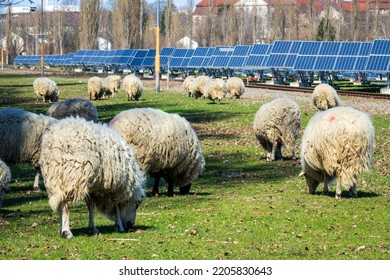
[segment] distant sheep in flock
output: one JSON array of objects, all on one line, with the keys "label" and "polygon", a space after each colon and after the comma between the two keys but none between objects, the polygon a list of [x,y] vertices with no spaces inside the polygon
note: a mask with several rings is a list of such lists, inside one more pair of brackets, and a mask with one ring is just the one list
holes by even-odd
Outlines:
[{"label": "distant sheep in flock", "polygon": [[178,186],[180,190],[180,194],[188,194],[190,190],[192,180],[198,177],[203,171],[205,163],[199,141],[195,132],[188,121],[184,118],[176,114],[171,114],[160,110],[149,108],[137,108],[123,111],[115,116],[109,125],[118,131],[134,149],[136,157],[142,171],[155,178],[155,182],[153,190],[153,194],[157,196],[159,193],[159,179],[162,177],[168,185],[168,196],[174,196],[173,187]]},{"label": "distant sheep in flock", "polygon": [[3,194],[5,191],[9,191],[9,185],[11,181],[12,175],[11,177],[11,172],[8,166],[1,160],[0,161],[0,209],[2,206]]},{"label": "distant sheep in flock", "polygon": [[98,114],[97,109],[91,101],[81,98],[73,98],[71,99],[67,99],[63,101],[58,101],[52,104],[47,111],[46,115],[57,119],[61,119],[72,116],[74,117],[78,116],[83,118],[89,121],[98,122]]},{"label": "distant sheep in flock", "polygon": [[226,82],[227,98],[239,98],[243,95],[245,91],[245,87],[244,83],[242,79],[237,77],[230,77]]},{"label": "distant sheep in flock", "polygon": [[88,79],[88,93],[90,97],[90,100],[97,100],[102,98],[104,94],[103,79],[97,76],[95,76]]},{"label": "distant sheep in flock", "polygon": [[367,114],[348,107],[336,107],[325,111],[317,112],[310,120],[306,128],[302,139],[301,150],[301,160],[302,170],[301,175],[305,176],[308,192],[314,194],[320,182],[324,182],[324,194],[328,193],[328,184],[335,178],[337,178],[336,199],[341,198],[341,185],[350,190],[350,195],[356,197],[357,193],[356,185],[357,177],[361,172],[370,169],[374,143],[374,128],[368,115]]},{"label": "distant sheep in flock", "polygon": [[35,79],[33,83],[33,88],[34,92],[37,97],[37,102],[41,97],[43,98],[43,102],[49,101],[50,102],[55,102],[58,100],[59,94],[59,90],[57,84],[52,80],[48,78],[44,77],[40,77],[40,78]]},{"label": "distant sheep in flock", "polygon": [[201,97],[205,94],[206,90],[206,88],[211,79],[210,77],[206,76],[198,76],[193,80],[191,84],[192,88],[191,92],[191,96],[195,97],[197,99]]},{"label": "distant sheep in flock", "polygon": [[222,99],[224,99],[226,95],[226,84],[224,80],[219,78],[215,79],[213,79],[209,81],[205,89],[204,97],[209,99],[213,101],[214,104],[216,99],[220,103]]},{"label": "distant sheep in flock", "polygon": [[318,108],[316,109],[322,110],[326,110],[341,105],[341,102],[338,96],[336,91],[333,87],[328,84],[318,84],[314,89],[312,95],[312,99],[313,105]]},{"label": "distant sheep in flock", "polygon": [[192,95],[192,83],[195,78],[195,76],[191,75],[186,77],[183,83],[183,87],[186,93],[188,93],[188,96],[191,97]]},{"label": "distant sheep in flock", "polygon": [[36,171],[36,174],[33,187],[35,191],[39,191],[39,181],[40,171],[38,163],[40,154],[42,136],[49,126],[56,122],[57,120],[48,116],[40,115],[20,109],[8,108],[0,109],[0,158],[8,163],[30,163]]},{"label": "distant sheep in flock", "polygon": [[104,95],[106,96],[117,97],[117,92],[118,94],[121,84],[121,76],[117,75],[110,75],[103,79]]},{"label": "distant sheep in flock", "polygon": [[144,195],[144,186],[145,178],[136,161],[132,149],[118,133],[104,124],[98,124],[79,118],[70,117],[59,121],[51,127],[43,136],[41,156],[39,161],[49,198],[49,204],[53,211],[58,211],[61,221],[61,236],[65,238],[73,238],[69,223],[70,202],[85,200],[89,211],[89,233],[94,234],[99,233],[94,224],[93,213],[94,206],[109,218],[115,221],[115,228],[120,232],[130,229],[135,225],[136,211]]},{"label": "distant sheep in flock", "polygon": [[123,82],[123,88],[125,93],[128,97],[128,101],[132,100],[133,98],[137,101],[138,101],[142,94],[143,90],[143,84],[141,80],[137,77],[134,75],[128,75],[124,77]]},{"label": "distant sheep in flock", "polygon": [[293,100],[289,98],[278,98],[261,106],[255,116],[253,127],[255,135],[260,144],[267,152],[267,161],[281,159],[282,157],[281,147],[284,146],[291,151],[292,157],[295,160],[295,149],[296,141],[299,135],[301,111],[297,103]]}]

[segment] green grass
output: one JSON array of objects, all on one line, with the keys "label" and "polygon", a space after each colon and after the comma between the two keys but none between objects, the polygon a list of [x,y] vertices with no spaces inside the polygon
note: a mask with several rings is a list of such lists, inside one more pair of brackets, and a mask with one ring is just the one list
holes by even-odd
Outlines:
[{"label": "green grass", "polygon": [[[322,195],[319,190],[316,195],[307,194],[304,179],[298,176],[300,170],[299,161],[287,160],[272,162],[265,162],[265,153],[254,138],[252,124],[255,112],[264,101],[243,99],[239,100],[225,100],[220,104],[212,104],[209,100],[188,98],[185,93],[169,91],[157,93],[151,88],[146,88],[140,102],[128,102],[122,91],[117,99],[95,101],[101,122],[107,122],[120,111],[137,107],[151,107],[182,115],[190,121],[198,134],[206,161],[205,174],[194,182],[189,196],[166,197],[166,186],[161,182],[162,197],[151,197],[152,180],[148,180],[147,195],[137,213],[136,230],[123,234],[115,232],[113,222],[96,212],[96,224],[101,233],[97,236],[87,236],[88,214],[86,206],[80,202],[71,206],[71,228],[75,238],[68,241],[60,237],[58,217],[49,207],[46,192],[38,193],[32,192],[34,173],[28,164],[10,165],[13,174],[12,191],[4,195],[3,207],[0,211],[0,259],[86,259],[191,260],[312,259],[353,260],[389,259],[390,223],[390,130],[390,115],[372,115],[376,133],[376,145],[373,171],[360,175],[358,186],[358,199],[349,199],[345,190],[340,201],[334,198],[335,188],[331,187],[329,196]],[[0,74],[0,107],[9,106],[21,108],[38,113],[45,113],[50,104],[35,101],[31,83],[40,73],[32,74],[4,72]],[[75,97],[87,97],[87,77],[67,76],[52,76],[61,89],[60,99]],[[315,111],[303,107],[302,124],[304,128]]]}]

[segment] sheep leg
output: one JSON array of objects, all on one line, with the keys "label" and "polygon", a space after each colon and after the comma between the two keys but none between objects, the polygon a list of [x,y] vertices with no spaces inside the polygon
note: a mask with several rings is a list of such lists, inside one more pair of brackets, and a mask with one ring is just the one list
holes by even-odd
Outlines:
[{"label": "sheep leg", "polygon": [[327,174],[324,174],[324,183],[323,194],[326,195],[328,194],[329,176],[328,178]]},{"label": "sheep leg", "polygon": [[159,186],[160,178],[161,178],[160,176],[156,176],[155,179],[153,189],[153,194],[155,197],[159,196]]},{"label": "sheep leg", "polygon": [[34,181],[33,188],[35,192],[41,192],[39,185],[40,172],[40,168],[36,168],[35,171],[36,169],[36,173]]},{"label": "sheep leg", "polygon": [[354,197],[357,198],[357,192],[356,183],[352,183],[354,184],[350,187],[349,193],[350,197]]},{"label": "sheep leg", "polygon": [[70,215],[68,203],[65,202],[61,202],[59,205],[59,211],[61,223],[61,236],[68,239],[73,238],[73,235],[70,229],[69,215]]},{"label": "sheep leg", "polygon": [[272,156],[271,155],[272,151],[272,147],[271,147],[270,143],[267,143],[267,156],[266,160],[269,161],[271,161]]},{"label": "sheep leg", "polygon": [[174,187],[173,184],[172,180],[168,180],[168,196],[171,197],[174,195],[173,188]]},{"label": "sheep leg", "polygon": [[89,218],[88,234],[91,235],[95,235],[99,234],[99,232],[95,226],[94,221],[93,210],[94,212],[94,204],[92,200],[87,198],[86,201],[85,199],[88,208]]},{"label": "sheep leg", "polygon": [[180,188],[180,194],[183,195],[188,195],[191,187],[191,183],[185,186],[181,187]]},{"label": "sheep leg", "polygon": [[118,205],[115,205],[115,229],[120,232],[124,232],[124,228],[120,217],[120,211]]},{"label": "sheep leg", "polygon": [[337,199],[341,199],[341,180],[339,177],[337,180],[336,192],[335,197]]},{"label": "sheep leg", "polygon": [[271,161],[275,160],[275,156],[277,151],[278,145],[277,141],[276,143],[275,141],[272,146],[272,150]]}]

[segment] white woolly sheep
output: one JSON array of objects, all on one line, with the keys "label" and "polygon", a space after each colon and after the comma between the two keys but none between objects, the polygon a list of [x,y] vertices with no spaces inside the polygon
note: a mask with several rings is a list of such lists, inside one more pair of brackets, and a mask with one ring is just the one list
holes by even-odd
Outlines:
[{"label": "white woolly sheep", "polygon": [[302,170],[301,175],[305,176],[308,192],[314,194],[320,182],[324,182],[324,193],[328,193],[328,184],[335,178],[337,178],[336,199],[341,198],[341,186],[348,188],[351,196],[357,196],[357,191],[356,187],[357,177],[362,171],[366,171],[370,168],[374,142],[374,128],[368,115],[349,107],[337,107],[324,111],[317,112],[310,120],[303,135],[301,147],[301,160]]},{"label": "white woolly sheep", "polygon": [[89,120],[96,122],[98,121],[98,114],[97,109],[91,101],[81,98],[74,98],[70,99],[67,99],[63,101],[58,101],[52,104],[47,110],[46,115],[54,118],[59,119],[65,118],[71,116],[78,116],[83,118]]},{"label": "white woolly sheep", "polygon": [[2,206],[3,194],[5,191],[9,191],[9,185],[11,181],[12,175],[11,177],[11,172],[8,166],[1,160],[0,161],[0,209]]},{"label": "white woolly sheep", "polygon": [[197,99],[201,97],[205,94],[207,85],[210,81],[211,80],[210,77],[206,76],[198,76],[191,82],[192,88],[191,95],[195,97]]},{"label": "white woolly sheep", "polygon": [[105,95],[113,97],[117,97],[117,92],[118,94],[121,84],[121,76],[117,75],[110,75],[103,79],[103,84]]},{"label": "white woolly sheep", "polygon": [[171,114],[160,110],[149,108],[137,108],[120,112],[112,120],[109,125],[118,131],[127,141],[133,148],[141,169],[147,174],[155,178],[155,182],[153,190],[154,195],[158,195],[159,191],[158,187],[160,178],[164,179],[168,185],[168,196],[174,196],[173,187],[178,186],[180,190],[180,194],[188,194],[190,190],[192,180],[198,177],[203,171],[205,163],[199,141],[195,132],[188,121],[184,118],[176,114]]},{"label": "white woolly sheep", "polygon": [[90,97],[90,100],[97,100],[102,98],[104,94],[103,79],[97,76],[95,76],[88,79],[88,93]]},{"label": "white woolly sheep", "polygon": [[244,83],[242,79],[237,77],[230,77],[226,82],[227,99],[228,98],[239,98],[243,95],[245,91],[245,87]]},{"label": "white woolly sheep", "polygon": [[40,171],[38,163],[39,159],[42,136],[49,126],[57,121],[56,119],[48,116],[40,115],[20,109],[10,108],[5,108],[0,110],[0,158],[8,163],[30,163],[35,170],[36,174],[33,187],[35,191],[39,191],[39,179]]},{"label": "white woolly sheep", "polygon": [[34,92],[37,97],[37,102],[41,97],[43,98],[43,102],[49,101],[50,102],[55,102],[58,100],[59,94],[59,90],[57,84],[52,80],[48,78],[44,77],[40,77],[40,78],[35,79],[33,83],[33,88]]},{"label": "white woolly sheep", "polygon": [[135,225],[136,211],[144,195],[144,186],[145,178],[136,161],[132,149],[118,133],[104,124],[99,124],[77,117],[71,117],[61,120],[50,127],[43,137],[41,156],[39,161],[49,198],[49,205],[53,211],[58,211],[61,221],[61,236],[68,239],[73,237],[69,224],[69,212],[70,202],[85,200],[89,211],[89,233],[94,234],[99,233],[94,224],[93,213],[94,205],[109,218],[115,221],[115,229],[122,232],[131,228]]},{"label": "white woolly sheep", "polygon": [[293,99],[282,97],[265,104],[260,107],[255,116],[253,127],[255,135],[260,144],[267,152],[267,161],[281,159],[282,157],[281,147],[284,146],[291,152],[293,160],[295,157],[295,147],[297,138],[298,138],[300,126],[301,112],[297,103]]},{"label": "white woolly sheep", "polygon": [[132,100],[133,98],[137,101],[138,101],[142,94],[143,90],[143,84],[141,80],[137,77],[136,76],[131,74],[124,77],[123,82],[123,88],[125,93],[128,97],[128,101]]},{"label": "white woolly sheep", "polygon": [[341,102],[338,96],[336,91],[333,87],[328,84],[318,84],[314,89],[312,95],[312,99],[313,105],[318,108],[316,109],[322,110],[326,110],[341,105]]},{"label": "white woolly sheep", "polygon": [[186,93],[188,93],[188,96],[191,97],[192,95],[192,82],[195,78],[195,76],[191,75],[190,75],[186,77],[183,83],[183,87]]},{"label": "white woolly sheep", "polygon": [[224,99],[226,95],[226,84],[224,80],[219,78],[215,79],[213,79],[209,81],[205,89],[204,97],[209,99],[213,101],[214,104],[216,99],[220,103],[222,99]]}]

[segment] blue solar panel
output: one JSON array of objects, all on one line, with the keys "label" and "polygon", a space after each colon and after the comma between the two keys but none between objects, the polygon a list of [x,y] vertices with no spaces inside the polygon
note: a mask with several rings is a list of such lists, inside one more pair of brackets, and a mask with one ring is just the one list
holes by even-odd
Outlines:
[{"label": "blue solar panel", "polygon": [[233,50],[232,56],[247,56],[249,53],[252,47],[251,45],[237,45],[236,47],[235,45],[234,52]]},{"label": "blue solar panel", "polygon": [[336,56],[318,56],[313,66],[313,70],[324,71],[332,71],[333,69],[336,58]]},{"label": "blue solar panel", "polygon": [[174,68],[181,67],[181,65],[183,61],[184,58],[182,57],[172,57],[170,60],[169,65]]},{"label": "blue solar panel", "polygon": [[313,69],[313,67],[317,58],[317,56],[307,55],[300,55],[296,57],[298,58],[297,59],[293,69],[298,70],[312,71]]},{"label": "blue solar panel", "polygon": [[336,71],[352,71],[354,70],[354,66],[357,59],[357,57],[355,56],[338,56],[337,58],[336,56],[336,61],[333,70]]},{"label": "blue solar panel", "polygon": [[252,49],[250,54],[255,55],[263,55],[268,54],[268,52],[270,49],[272,45],[270,44],[255,44]]},{"label": "blue solar panel", "polygon": [[284,54],[289,53],[292,43],[292,41],[275,41],[270,51],[270,53],[281,54],[281,53]]},{"label": "blue solar panel", "polygon": [[317,55],[322,42],[310,41],[303,41],[299,52],[300,55]]},{"label": "blue solar panel", "polygon": [[227,65],[228,68],[235,68],[239,69],[243,67],[246,59],[246,57],[242,56],[231,56],[229,61]]},{"label": "blue solar panel", "polygon": [[142,65],[144,67],[154,67],[155,61],[155,57],[147,57],[143,60]]},{"label": "blue solar panel", "polygon": [[348,55],[358,55],[359,50],[361,46],[361,42],[342,42],[341,45],[339,53],[339,55],[343,56]]},{"label": "blue solar panel", "polygon": [[195,50],[193,49],[188,49],[187,53],[186,53],[185,57],[190,58],[191,58]]},{"label": "blue solar panel", "polygon": [[174,50],[174,48],[162,48],[160,52],[160,56],[166,56],[171,55]]},{"label": "blue solar panel", "polygon": [[280,68],[284,67],[285,63],[286,60],[288,55],[286,54],[270,54],[267,62],[266,66],[273,68]]},{"label": "blue solar panel", "polygon": [[298,54],[302,45],[303,42],[301,41],[293,41],[293,42],[290,49],[290,53],[293,53]]},{"label": "blue solar panel", "polygon": [[193,54],[193,56],[203,57],[206,56],[209,50],[209,48],[205,47],[199,47],[197,48],[196,48]]},{"label": "blue solar panel", "polygon": [[375,72],[385,72],[389,71],[390,55],[384,56],[375,55],[371,55],[368,59],[368,61],[366,67],[366,71]]},{"label": "blue solar panel", "polygon": [[322,42],[322,43],[319,50],[319,55],[338,55],[340,49],[341,43],[339,42],[331,42],[325,41],[327,42]]},{"label": "blue solar panel", "polygon": [[289,69],[293,68],[297,59],[297,55],[295,54],[289,54],[287,57],[285,62],[284,67]]},{"label": "blue solar panel", "polygon": [[204,57],[197,56],[199,57],[193,56],[190,60],[188,64],[188,67],[197,68],[201,67],[203,63]]},{"label": "blue solar panel", "polygon": [[373,55],[390,55],[390,40],[375,40],[373,43],[372,48],[370,54]]},{"label": "blue solar panel", "polygon": [[371,42],[362,42],[359,51],[358,55],[363,56],[368,56],[371,52],[372,47],[373,43]]},{"label": "blue solar panel", "polygon": [[353,70],[356,71],[365,71],[367,62],[368,60],[368,56],[359,56],[361,57],[357,57],[354,68]]}]

